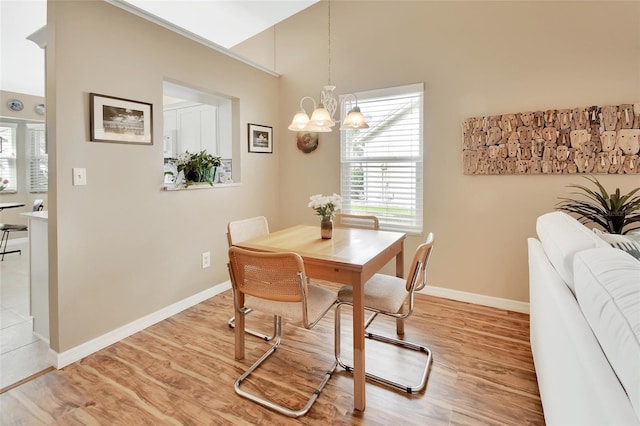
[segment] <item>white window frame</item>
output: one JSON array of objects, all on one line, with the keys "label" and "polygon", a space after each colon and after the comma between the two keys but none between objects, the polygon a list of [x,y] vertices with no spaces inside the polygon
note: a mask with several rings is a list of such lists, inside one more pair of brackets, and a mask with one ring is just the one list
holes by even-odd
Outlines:
[{"label": "white window frame", "polygon": [[[381,229],[405,232],[409,234],[421,234],[423,229],[423,109],[424,87],[423,83],[408,85],[355,93],[358,105],[361,109],[370,127],[366,129],[341,131],[341,194],[343,198],[343,212],[351,214],[374,215],[379,219]],[[355,104],[354,96],[344,95],[341,100],[342,107],[342,119]],[[355,181],[353,171],[357,168],[362,170],[362,178]]]},{"label": "white window frame", "polygon": [[28,175],[29,179],[29,191],[32,193],[46,193],[48,190],[48,156],[46,152],[46,146],[45,123],[27,123],[27,137],[29,153]]},{"label": "white window frame", "polygon": [[6,134],[4,130],[0,136],[3,138],[2,143],[2,152],[0,152],[0,177],[2,180],[6,179],[10,180],[6,187],[2,192],[9,192],[13,193],[17,192],[18,185],[17,168],[17,123],[0,122],[0,127],[9,129],[13,129],[7,139]]}]

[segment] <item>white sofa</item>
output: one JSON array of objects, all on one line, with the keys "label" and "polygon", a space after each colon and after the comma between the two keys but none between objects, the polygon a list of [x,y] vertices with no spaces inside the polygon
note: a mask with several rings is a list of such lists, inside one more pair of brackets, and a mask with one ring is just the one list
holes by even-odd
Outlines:
[{"label": "white sofa", "polygon": [[530,340],[545,419],[547,425],[640,425],[640,262],[624,251],[612,247],[575,219],[562,212],[552,212],[539,217],[536,226],[538,238],[528,239],[530,291]]}]

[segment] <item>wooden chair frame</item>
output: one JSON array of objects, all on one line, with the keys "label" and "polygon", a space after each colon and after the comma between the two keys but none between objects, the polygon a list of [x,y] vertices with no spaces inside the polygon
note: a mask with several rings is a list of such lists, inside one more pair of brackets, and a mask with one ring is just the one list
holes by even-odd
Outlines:
[{"label": "wooden chair frame", "polygon": [[335,226],[341,228],[349,228],[368,229],[379,230],[379,221],[377,217],[372,215],[361,215],[342,213],[337,213],[335,216]]}]

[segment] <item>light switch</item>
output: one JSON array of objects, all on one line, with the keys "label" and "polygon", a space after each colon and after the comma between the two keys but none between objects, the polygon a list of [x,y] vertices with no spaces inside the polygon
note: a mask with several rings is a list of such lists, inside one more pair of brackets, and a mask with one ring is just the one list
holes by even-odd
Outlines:
[{"label": "light switch", "polygon": [[86,185],[87,183],[86,169],[84,168],[73,168],[73,185],[75,186],[82,185]]}]

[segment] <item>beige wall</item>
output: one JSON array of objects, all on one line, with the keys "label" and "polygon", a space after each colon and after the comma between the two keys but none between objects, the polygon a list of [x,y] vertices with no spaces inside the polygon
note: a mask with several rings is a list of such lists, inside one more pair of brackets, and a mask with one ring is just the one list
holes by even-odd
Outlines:
[{"label": "beige wall", "polygon": [[[434,286],[520,301],[528,301],[527,238],[535,235],[535,217],[553,209],[559,197],[568,195],[567,184],[583,182],[578,176],[463,176],[461,156],[461,122],[468,117],[557,108],[640,102],[640,2],[518,2],[332,1],[332,81],[338,94],[421,82],[425,83],[424,146],[424,229],[436,234],[436,248],[432,258],[430,282]],[[294,133],[285,130],[303,95],[318,97],[321,86],[327,83],[327,1],[323,1],[276,26],[276,57],[273,61],[273,28],[233,50],[274,68],[281,74],[279,131],[281,173],[279,179],[282,225],[318,221],[306,204],[311,194],[339,192],[339,133],[321,134],[318,150],[306,155],[296,148]],[[608,188],[620,187],[624,192],[640,184],[640,176],[601,176],[601,180]],[[408,237],[405,248],[412,252],[423,237]]]},{"label": "beige wall", "polygon": [[[25,203],[25,208],[6,209],[0,213],[0,223],[27,224],[27,219],[20,214],[29,210],[36,199],[43,199],[45,203],[45,209],[48,205],[48,197],[46,193],[30,193],[28,182],[29,164],[25,123],[34,122],[44,122],[44,117],[36,113],[34,109],[37,104],[44,103],[44,98],[31,95],[7,91],[0,91],[0,121],[18,124],[17,135],[17,161],[16,166],[18,178],[17,192],[11,193],[4,191],[0,192],[0,202],[10,202]],[[14,98],[23,101],[24,109],[18,112],[10,110],[7,104],[9,100]],[[11,239],[26,238],[27,234],[23,232],[14,232],[9,235]]]},{"label": "beige wall", "polygon": [[[230,220],[259,214],[267,216],[274,229],[278,226],[278,169],[281,149],[278,121],[278,79],[103,2],[48,1],[47,89],[48,133],[50,147],[50,232],[51,348],[61,352],[227,280],[225,224]],[[240,102],[240,148],[242,183],[236,187],[172,192],[163,191],[162,84],[164,78],[185,83],[201,90],[215,92],[238,98]],[[89,96],[90,92],[152,103],[155,144],[148,146],[89,142]],[[274,154],[247,154],[247,122],[274,126]],[[72,186],[72,167],[86,167],[87,186]],[[212,268],[200,269],[200,254],[211,251]]]}]

